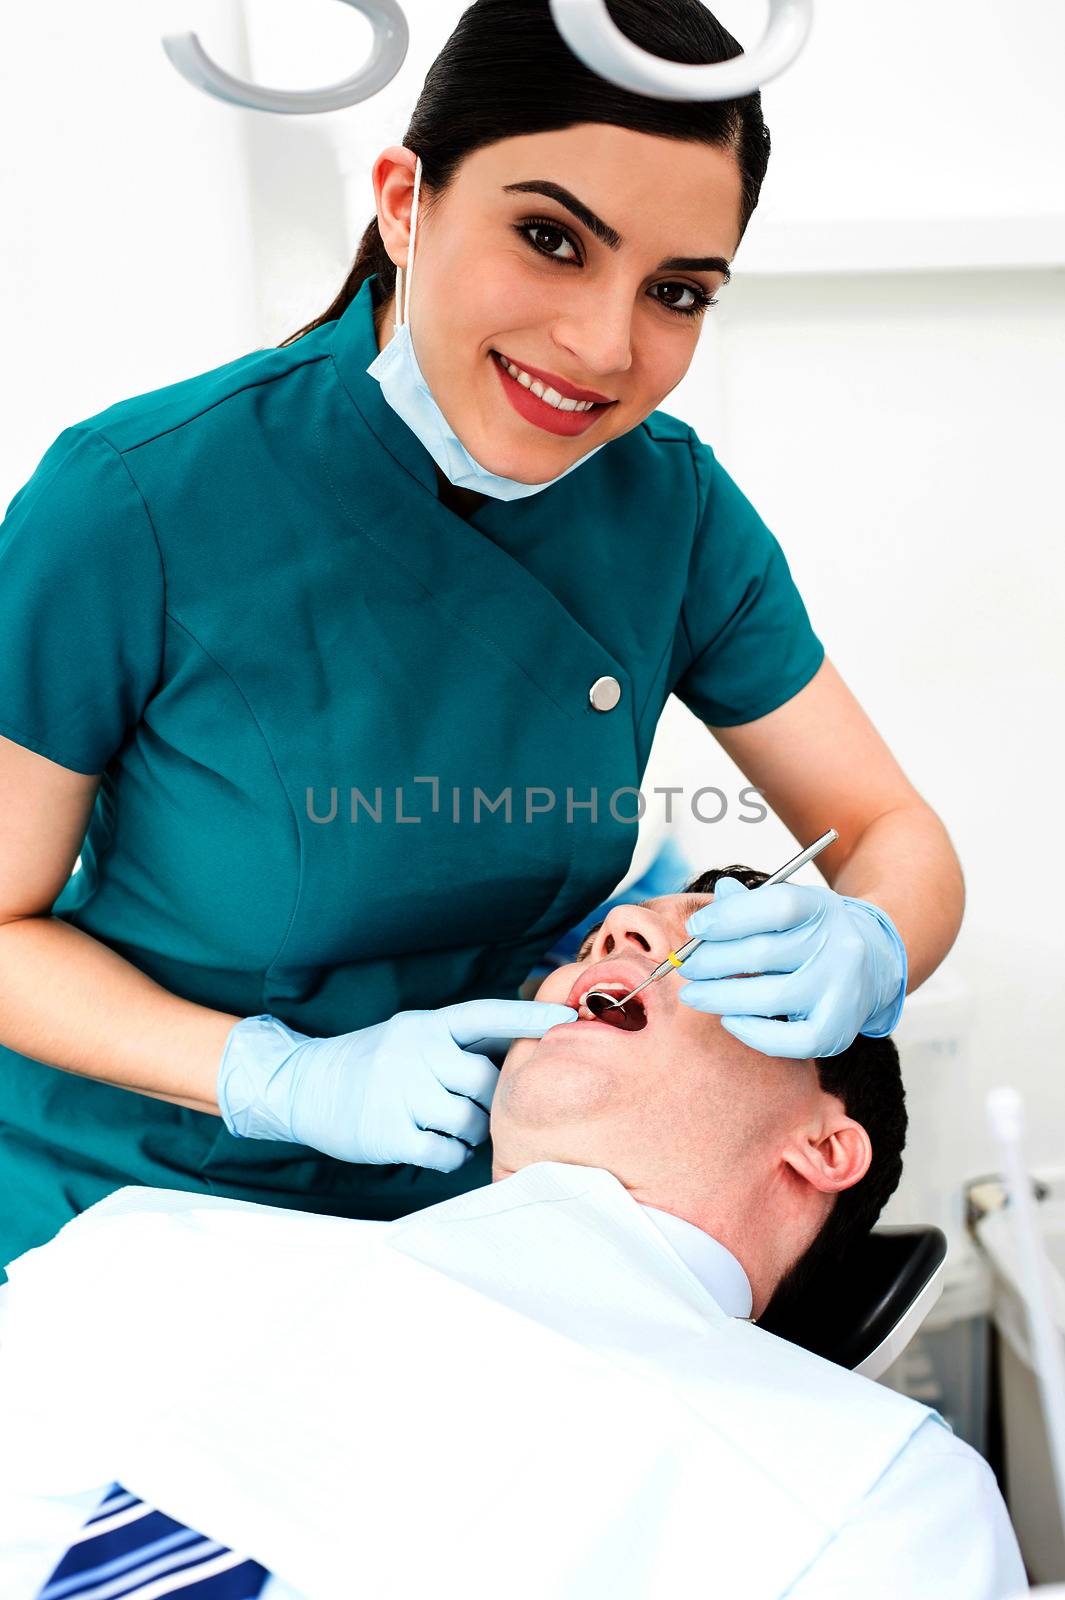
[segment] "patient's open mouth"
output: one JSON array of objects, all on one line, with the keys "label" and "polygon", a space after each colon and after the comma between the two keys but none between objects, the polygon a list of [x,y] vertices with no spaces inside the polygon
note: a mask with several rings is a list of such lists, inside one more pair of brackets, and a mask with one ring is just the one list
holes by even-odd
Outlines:
[{"label": "patient's open mouth", "polygon": [[632,999],[622,1005],[617,1005],[607,996],[600,994],[593,994],[587,1002],[588,1008],[598,1020],[609,1024],[624,1031],[638,1031],[646,1026],[646,1015],[638,998]]},{"label": "patient's open mouth", "polygon": [[639,996],[632,998],[622,1006],[615,1003],[616,998],[627,992],[626,986],[607,984],[590,988],[587,994],[581,998],[578,1016],[597,1020],[624,1031],[638,1031],[646,1027],[647,1019],[645,1008]]}]

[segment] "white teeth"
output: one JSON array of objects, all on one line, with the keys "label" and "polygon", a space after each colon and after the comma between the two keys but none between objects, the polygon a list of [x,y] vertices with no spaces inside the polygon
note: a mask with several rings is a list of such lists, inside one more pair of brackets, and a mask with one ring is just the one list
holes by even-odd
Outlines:
[{"label": "white teeth", "polygon": [[586,1001],[588,995],[592,993],[611,993],[618,994],[627,993],[630,987],[622,983],[616,982],[608,983],[594,983],[580,996],[580,1003]]},{"label": "white teeth", "polygon": [[511,376],[553,408],[564,411],[577,411],[584,412],[593,408],[595,401],[580,401],[562,397],[559,392],[535,379],[499,354],[500,362]]}]

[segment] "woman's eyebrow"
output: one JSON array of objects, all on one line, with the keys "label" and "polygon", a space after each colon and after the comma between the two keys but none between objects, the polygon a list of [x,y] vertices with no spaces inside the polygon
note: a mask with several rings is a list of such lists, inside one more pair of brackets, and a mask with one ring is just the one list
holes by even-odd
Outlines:
[{"label": "woman's eyebrow", "polygon": [[[568,190],[550,180],[528,180],[503,186],[504,192],[537,192],[555,200],[567,209],[604,244],[616,251],[624,241],[621,235]],[[660,261],[658,270],[701,270],[723,272],[726,284],[730,281],[729,264],[722,256],[705,257],[670,257]]]}]

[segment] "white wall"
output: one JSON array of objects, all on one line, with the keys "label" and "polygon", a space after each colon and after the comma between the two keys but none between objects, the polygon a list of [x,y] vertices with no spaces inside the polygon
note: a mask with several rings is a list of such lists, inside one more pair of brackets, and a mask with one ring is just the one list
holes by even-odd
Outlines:
[{"label": "white wall", "polygon": [[0,304],[3,326],[0,391],[0,511],[62,428],[123,398],[228,361],[257,343],[251,236],[242,127],[237,112],[189,89],[170,67],[159,41],[177,23],[202,24],[205,41],[221,54],[239,45],[240,15],[235,6],[196,0],[108,0],[105,4],[52,0],[45,6],[0,6]]},{"label": "white wall", "polygon": [[[775,146],[763,199],[688,376],[669,401],[714,447],[780,538],[829,652],[921,790],[945,817],[966,867],[970,899],[965,929],[945,967],[974,992],[962,1165],[974,1172],[993,1164],[976,1113],[983,1086],[1010,1077],[1028,1094],[1037,1162],[1062,1162],[1065,1078],[1057,1059],[1059,712],[1065,679],[1060,600],[1065,574],[1058,464],[1064,423],[1061,376],[1065,331],[1062,164],[1065,105],[1059,92],[1065,15],[1040,1],[898,0],[890,7],[816,0],[815,30],[801,60],[763,96]],[[7,503],[61,427],[107,404],[278,341],[327,305],[342,281],[374,202],[368,172],[379,149],[400,139],[426,68],[461,12],[456,0],[404,0],[414,39],[401,75],[367,106],[306,118],[239,111],[192,90],[173,72],[158,43],[163,32],[195,30],[221,65],[277,87],[299,88],[347,77],[365,53],[367,24],[337,0],[51,0],[48,6],[0,9],[0,302],[4,310],[0,506]],[[674,703],[662,724],[647,782],[741,783],[698,722]],[[699,861],[783,861],[793,843],[777,821],[747,829],[731,820],[684,834]],[[765,0],[722,0],[718,14],[747,41],[765,18]]]}]

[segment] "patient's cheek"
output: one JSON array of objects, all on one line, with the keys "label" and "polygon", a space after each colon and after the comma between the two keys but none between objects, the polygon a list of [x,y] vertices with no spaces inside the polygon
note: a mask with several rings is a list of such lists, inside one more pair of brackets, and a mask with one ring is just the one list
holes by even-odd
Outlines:
[{"label": "patient's cheek", "polygon": [[578,967],[574,964],[568,964],[549,973],[542,982],[536,992],[535,998],[538,1002],[565,1004],[570,990],[574,982]]}]

